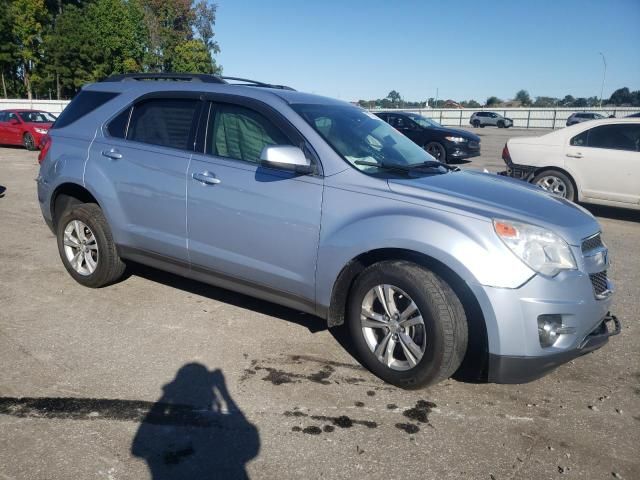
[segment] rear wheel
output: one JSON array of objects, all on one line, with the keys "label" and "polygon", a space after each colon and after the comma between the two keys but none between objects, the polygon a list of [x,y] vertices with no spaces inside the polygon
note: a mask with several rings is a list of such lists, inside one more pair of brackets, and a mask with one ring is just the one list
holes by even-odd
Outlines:
[{"label": "rear wheel", "polygon": [[101,209],[95,204],[79,204],[70,208],[63,213],[57,225],[57,236],[59,253],[65,267],[71,276],[79,283],[87,287],[96,288],[108,285],[115,282],[121,278],[125,270],[125,265],[119,257],[111,232]]},{"label": "rear wheel", "polygon": [[550,193],[567,199],[572,201],[576,201],[576,192],[572,181],[568,175],[556,170],[544,170],[538,174],[532,179],[531,183],[537,185]]},{"label": "rear wheel", "polygon": [[31,133],[25,133],[23,137],[23,145],[27,150],[32,151],[36,150],[37,148],[35,140]]},{"label": "rear wheel", "polygon": [[478,128],[480,125],[480,121],[476,119],[474,119],[472,123],[473,127]]},{"label": "rear wheel", "polygon": [[443,145],[438,142],[429,142],[424,148],[427,152],[437,160],[443,163],[447,163],[447,157],[446,150]]},{"label": "rear wheel", "polygon": [[348,311],[348,326],[357,353],[362,363],[371,371],[385,381],[403,388],[417,388],[436,383],[451,376],[460,365],[466,352],[468,335],[466,317],[460,300],[447,283],[428,269],[407,261],[383,261],[367,268],[358,277],[349,298]]}]

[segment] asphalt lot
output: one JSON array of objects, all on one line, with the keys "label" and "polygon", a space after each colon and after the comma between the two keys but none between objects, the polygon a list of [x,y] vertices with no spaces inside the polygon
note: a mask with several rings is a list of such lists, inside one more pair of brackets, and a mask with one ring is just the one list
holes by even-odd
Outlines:
[{"label": "asphalt lot", "polygon": [[[595,208],[614,261],[610,274],[618,288],[613,310],[624,322],[623,332],[601,350],[571,362],[541,380],[523,385],[470,384],[449,380],[424,391],[403,391],[384,384],[359,366],[346,349],[340,332],[326,331],[321,319],[143,267],[134,267],[126,281],[94,291],[78,285],[66,273],[58,257],[55,239],[41,219],[35,192],[36,154],[13,148],[0,148],[0,185],[7,188],[0,202],[0,479],[114,479],[232,478],[247,473],[250,478],[334,478],[343,479],[450,478],[498,479],[517,478],[640,478],[640,333],[637,321],[640,308],[640,214],[622,210]],[[507,137],[542,133],[538,131],[481,129],[483,155],[463,166],[502,170],[500,152]]]}]

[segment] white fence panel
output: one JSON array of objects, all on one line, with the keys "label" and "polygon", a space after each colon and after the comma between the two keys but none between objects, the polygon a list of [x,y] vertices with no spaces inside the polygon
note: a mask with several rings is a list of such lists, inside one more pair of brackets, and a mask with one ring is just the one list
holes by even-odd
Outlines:
[{"label": "white fence panel", "polygon": [[71,101],[67,100],[38,100],[16,99],[0,99],[0,110],[11,109],[33,109],[47,111],[52,113],[59,114],[66,106]]},{"label": "white fence panel", "polygon": [[[472,114],[479,111],[492,111],[512,119],[516,128],[561,128],[566,126],[566,120],[574,112],[592,112],[599,113],[606,117],[613,116],[620,118],[631,114],[640,112],[640,107],[604,107],[602,108],[558,108],[554,109],[546,108],[498,108],[492,109],[488,108],[470,109],[400,109],[396,111],[413,112],[432,119],[445,126],[470,126],[469,120]],[[389,109],[383,110],[370,110],[374,111],[394,111]]]}]

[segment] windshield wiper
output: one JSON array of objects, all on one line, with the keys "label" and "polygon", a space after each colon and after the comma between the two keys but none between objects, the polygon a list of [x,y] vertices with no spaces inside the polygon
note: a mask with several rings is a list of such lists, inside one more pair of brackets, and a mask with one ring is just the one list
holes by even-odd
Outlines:
[{"label": "windshield wiper", "polygon": [[376,162],[361,160],[356,160],[354,163],[358,165],[369,166],[390,170],[397,170],[405,172],[408,172],[422,168],[428,168],[430,169],[442,167],[449,171],[459,171],[460,169],[456,167],[436,161],[424,161],[426,162],[410,165],[404,165],[392,163]]}]

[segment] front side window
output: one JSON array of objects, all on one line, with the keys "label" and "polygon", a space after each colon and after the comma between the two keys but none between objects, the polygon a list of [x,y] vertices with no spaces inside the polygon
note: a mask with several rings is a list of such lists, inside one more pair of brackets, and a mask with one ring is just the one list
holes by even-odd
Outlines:
[{"label": "front side window", "polygon": [[410,118],[419,125],[426,128],[438,128],[442,126],[437,122],[429,118],[416,114],[410,114],[409,117]]},{"label": "front side window", "polygon": [[153,99],[142,101],[134,106],[129,122],[129,127],[126,133],[126,139],[148,144],[181,149],[190,149],[189,140],[193,135],[192,130],[194,126],[194,117],[199,101],[195,99],[186,99]]},{"label": "front side window", "polygon": [[640,125],[636,124],[614,124],[612,125],[605,125],[596,127],[588,130],[588,147],[632,151],[636,152],[640,151]]},{"label": "front side window", "polygon": [[[290,140],[269,120],[260,113],[245,107],[228,104],[212,104],[209,117],[209,124],[207,129],[206,148],[207,154],[255,163],[259,163],[262,150],[267,146],[280,145],[291,145]],[[317,129],[330,128],[330,118],[319,118]]]},{"label": "front side window", "polygon": [[[336,152],[357,169],[366,173],[376,174],[383,171],[376,166],[364,165],[358,162],[393,164],[408,167],[435,160],[430,155],[404,135],[391,126],[374,115],[360,108],[353,106],[309,104],[295,104],[291,107],[310,125],[315,129]],[[322,122],[323,128],[318,127],[318,121]]]},{"label": "front side window", "polygon": [[587,144],[588,133],[589,131],[587,130],[571,138],[570,143],[571,146],[586,146]]}]

